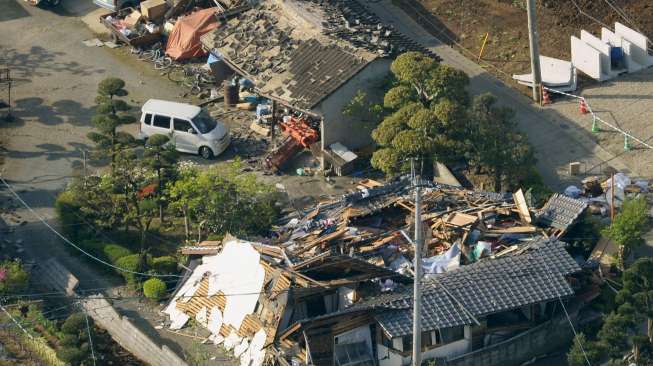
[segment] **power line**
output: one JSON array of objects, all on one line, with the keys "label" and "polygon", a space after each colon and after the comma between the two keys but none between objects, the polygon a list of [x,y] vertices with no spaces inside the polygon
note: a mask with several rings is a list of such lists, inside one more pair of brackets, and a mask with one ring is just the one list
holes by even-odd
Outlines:
[{"label": "power line", "polygon": [[40,215],[25,202],[11,187],[4,178],[0,177],[0,180],[3,184],[12,194],[27,210],[31,212],[33,216],[39,220],[55,234],[65,242],[90,258],[98,262],[121,272],[133,274],[141,276],[158,277],[182,277],[184,276],[177,275],[151,274],[134,271],[119,267],[105,261],[87,252],[71,241],[55,229]]},{"label": "power line", "polygon": [[90,347],[93,360],[93,365],[95,366],[96,364],[96,359],[93,342],[91,333],[90,326],[88,318],[88,314],[81,304],[80,305],[81,306],[84,313],[86,324],[89,342]]}]

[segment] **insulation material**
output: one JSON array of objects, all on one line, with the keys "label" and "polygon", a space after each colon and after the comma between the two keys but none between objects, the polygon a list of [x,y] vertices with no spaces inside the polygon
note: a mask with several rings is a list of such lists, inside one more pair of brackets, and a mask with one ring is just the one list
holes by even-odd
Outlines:
[{"label": "insulation material", "polygon": [[217,18],[213,15],[217,12],[217,8],[208,8],[193,13],[178,20],[170,33],[166,47],[166,55],[176,60],[184,60],[206,55],[200,40],[201,36],[217,28],[218,26]]},{"label": "insulation material", "polygon": [[238,336],[236,332],[232,331],[224,340],[224,348],[228,351],[232,350],[234,347],[242,342],[242,338]]},{"label": "insulation material", "polygon": [[260,263],[260,254],[247,242],[234,240],[226,243],[223,249],[215,258],[211,276],[209,278],[209,285],[208,296],[212,296],[221,291],[225,294],[240,294],[236,296],[227,296],[226,303],[223,315],[223,322],[234,327],[235,329],[239,329],[246,315],[253,313],[257,303],[263,284],[265,276],[265,270]]},{"label": "insulation material", "polygon": [[219,334],[211,334],[213,335],[209,336],[209,340],[211,340],[212,341],[214,345],[218,345],[224,342],[225,338]]},{"label": "insulation material", "polygon": [[267,336],[264,330],[260,329],[254,336],[251,341],[250,346],[240,357],[240,362],[241,366],[258,366],[262,365],[265,357],[265,351],[263,348],[265,344]]},{"label": "insulation material", "polygon": [[195,320],[201,324],[206,324],[207,320],[207,309],[208,308],[204,307],[196,314]]},{"label": "insulation material", "polygon": [[223,323],[223,320],[222,313],[219,308],[215,307],[214,306],[211,310],[209,320],[207,327],[210,332],[215,335],[219,335],[219,332],[221,327]]},{"label": "insulation material", "polygon": [[237,345],[234,349],[234,356],[236,357],[240,357],[244,352],[248,350],[249,346],[249,343],[247,339],[243,339],[241,343]]}]

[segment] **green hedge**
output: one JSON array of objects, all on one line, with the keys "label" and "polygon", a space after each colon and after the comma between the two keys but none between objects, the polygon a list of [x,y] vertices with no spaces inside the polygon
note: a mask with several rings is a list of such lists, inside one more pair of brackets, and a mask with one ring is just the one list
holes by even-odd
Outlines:
[{"label": "green hedge", "polygon": [[163,256],[157,257],[152,259],[150,265],[153,272],[159,274],[171,274],[177,272],[177,261],[175,257],[169,256]]},{"label": "green hedge", "polygon": [[68,238],[75,240],[81,239],[78,235],[82,221],[78,215],[80,215],[80,206],[72,191],[63,191],[58,196],[55,202],[54,207],[59,219],[63,231]]},{"label": "green hedge", "polygon": [[153,300],[158,301],[165,297],[166,293],[166,284],[161,280],[157,278],[149,278],[143,285],[143,289],[144,295],[148,298]]},{"label": "green hedge", "polygon": [[130,250],[122,246],[114,244],[109,244],[103,247],[103,251],[104,255],[110,262],[115,264],[118,260],[122,258],[134,254]]},{"label": "green hedge", "polygon": [[86,251],[98,256],[103,254],[103,249],[106,244],[102,241],[95,239],[87,239],[79,242],[79,246]]},{"label": "green hedge", "polygon": [[[135,272],[139,271],[140,258],[140,254],[132,254],[123,257],[117,260],[115,264],[116,266],[129,271]],[[125,279],[128,285],[135,286],[138,282],[138,276],[133,273],[118,271]]]}]

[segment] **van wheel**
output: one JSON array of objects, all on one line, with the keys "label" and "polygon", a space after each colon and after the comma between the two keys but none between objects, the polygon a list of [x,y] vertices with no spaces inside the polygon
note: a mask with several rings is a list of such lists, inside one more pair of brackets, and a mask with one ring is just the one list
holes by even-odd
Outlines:
[{"label": "van wheel", "polygon": [[204,146],[200,148],[199,153],[201,157],[208,160],[213,158],[213,153],[211,149],[208,147]]}]

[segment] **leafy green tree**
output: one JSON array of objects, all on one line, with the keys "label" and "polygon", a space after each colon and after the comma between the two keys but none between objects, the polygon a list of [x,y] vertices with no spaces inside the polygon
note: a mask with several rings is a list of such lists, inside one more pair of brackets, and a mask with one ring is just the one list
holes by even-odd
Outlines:
[{"label": "leafy green tree", "polygon": [[513,119],[514,113],[509,108],[496,106],[496,98],[490,94],[483,94],[474,98],[471,110],[471,127],[470,131],[473,149],[472,160],[480,168],[485,168],[493,175],[495,191],[502,191],[503,181],[516,182],[526,178],[530,169],[535,163],[534,153],[525,136],[516,131],[516,124]]},{"label": "leafy green tree", "polygon": [[622,275],[623,287],[618,294],[616,299],[618,303],[622,304],[619,309],[622,312],[633,314],[636,320],[646,320],[648,341],[653,344],[653,258],[649,257],[637,259]]},{"label": "leafy green tree", "polygon": [[624,270],[625,267],[624,262],[625,257],[628,253],[641,245],[644,241],[643,236],[649,229],[650,223],[647,211],[647,204],[645,198],[641,197],[640,198],[628,199],[624,202],[619,213],[615,218],[611,225],[604,230],[603,234],[614,241],[619,247],[618,257],[620,269]]},{"label": "leafy green tree", "polygon": [[0,263],[0,295],[4,295],[12,293],[16,293],[24,291],[27,287],[29,282],[29,274],[24,270],[20,261],[5,261]]},{"label": "leafy green tree", "polygon": [[86,316],[82,313],[74,313],[66,319],[62,325],[61,330],[64,334],[80,335],[84,331],[86,330]]},{"label": "leafy green tree", "polygon": [[231,233],[237,235],[252,235],[264,233],[268,230],[277,214],[276,201],[276,196],[272,187],[258,182],[254,174],[240,174],[241,163],[237,161],[227,167],[213,168],[200,172],[193,168],[181,172],[179,179],[169,186],[169,193],[172,200],[171,206],[176,209],[184,216],[189,228],[193,224],[198,225],[203,222],[203,227],[210,233],[218,234]]},{"label": "leafy green tree", "polygon": [[608,355],[613,358],[621,358],[624,352],[629,349],[629,338],[635,325],[632,318],[628,315],[622,314],[618,312],[613,312],[605,317],[604,322],[598,334],[598,338],[601,344],[605,349]]},{"label": "leafy green tree", "polygon": [[380,147],[372,156],[371,165],[391,176],[406,170],[409,165],[405,163],[408,158],[422,158],[426,176],[430,174],[435,159],[446,163],[460,160],[464,157],[466,149],[465,135],[467,120],[465,111],[468,100],[466,89],[468,78],[463,72],[448,67],[423,54],[416,52],[409,52],[399,56],[391,65],[391,71],[398,82],[384,95],[384,107],[393,113],[388,114],[372,133],[372,137]]},{"label": "leafy green tree", "polygon": [[587,340],[585,334],[579,332],[575,338],[574,337],[573,343],[567,355],[568,366],[586,366],[587,362],[584,355],[589,359],[590,363],[595,364],[602,358],[602,350],[599,343]]},{"label": "leafy green tree", "polygon": [[98,94],[96,98],[96,112],[91,121],[96,130],[88,134],[88,138],[93,141],[96,145],[95,157],[99,159],[109,159],[111,170],[113,173],[117,153],[123,148],[133,146],[135,141],[132,135],[117,130],[120,126],[134,122],[135,118],[131,115],[127,113],[131,108],[124,100],[116,98],[128,96],[128,92],[125,89],[125,82],[118,78],[110,77],[101,81],[98,86]]},{"label": "leafy green tree", "polygon": [[166,291],[166,284],[161,280],[157,278],[151,278],[143,283],[143,292],[146,297],[153,300],[158,301],[165,297]]},{"label": "leafy green tree", "polygon": [[169,143],[170,139],[167,135],[155,134],[148,138],[143,158],[144,165],[156,172],[157,182],[156,200],[159,208],[159,217],[160,221],[164,221],[164,208],[166,201],[164,194],[164,188],[168,182],[174,179],[175,169],[175,165],[178,159],[178,155],[173,145]]},{"label": "leafy green tree", "polygon": [[[144,262],[147,249],[146,244],[147,234],[158,209],[155,197],[155,187],[154,178],[147,169],[138,161],[135,153],[130,150],[118,152],[113,179],[113,191],[120,197],[121,202],[124,207],[124,222],[127,226],[131,225],[138,229],[140,238],[140,252]],[[142,262],[142,268],[146,264]]]},{"label": "leafy green tree", "polygon": [[358,90],[356,94],[348,104],[342,110],[343,115],[356,118],[366,126],[372,126],[377,124],[381,119],[384,112],[382,105],[370,102],[367,96],[367,93],[362,90]]}]

